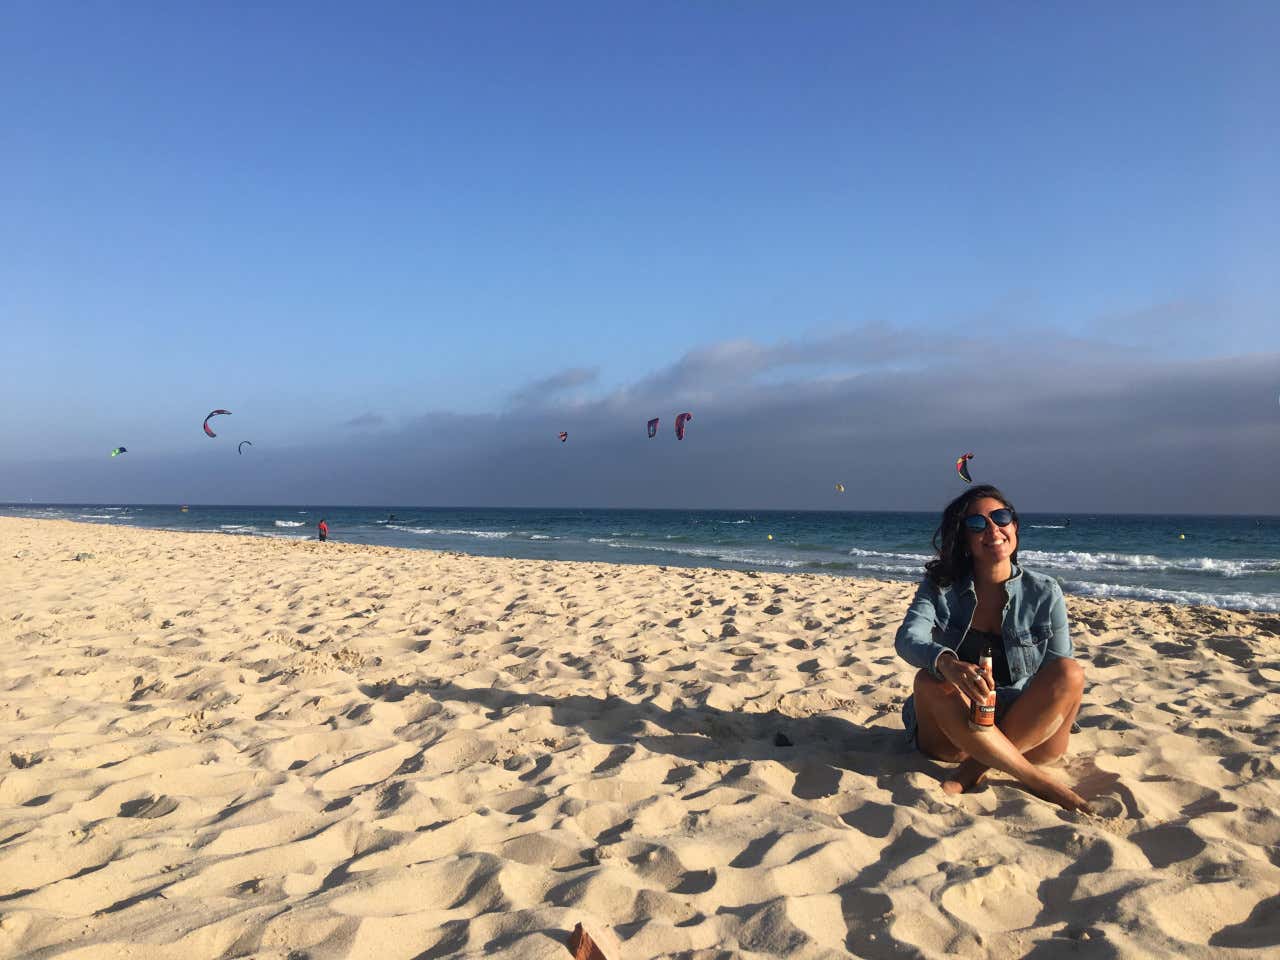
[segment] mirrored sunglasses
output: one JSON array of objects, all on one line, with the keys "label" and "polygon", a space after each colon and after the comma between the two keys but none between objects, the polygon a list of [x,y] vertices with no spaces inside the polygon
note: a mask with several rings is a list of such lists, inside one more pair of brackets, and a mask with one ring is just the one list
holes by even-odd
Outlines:
[{"label": "mirrored sunglasses", "polygon": [[964,523],[967,529],[972,532],[982,532],[987,528],[988,519],[997,526],[1002,527],[1008,526],[1014,519],[1013,511],[1008,508],[1000,508],[992,511],[989,515],[977,514],[969,515],[964,518]]}]

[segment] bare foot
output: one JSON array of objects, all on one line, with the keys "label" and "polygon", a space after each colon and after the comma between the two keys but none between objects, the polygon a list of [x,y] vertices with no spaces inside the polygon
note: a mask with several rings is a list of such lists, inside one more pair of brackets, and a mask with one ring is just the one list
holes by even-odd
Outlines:
[{"label": "bare foot", "polygon": [[[1078,811],[1092,815],[1094,811],[1087,801],[1071,789],[1046,776],[1040,775],[1032,782],[1023,783],[1034,795],[1060,806],[1069,811]],[[990,769],[971,759],[963,762],[957,769],[954,777],[943,782],[942,787],[945,792],[951,795],[957,795],[974,789],[983,783]]]},{"label": "bare foot", "polygon": [[983,784],[989,771],[988,767],[972,759],[968,759],[961,763],[952,777],[942,783],[943,791],[949,794],[959,794],[975,789]]}]

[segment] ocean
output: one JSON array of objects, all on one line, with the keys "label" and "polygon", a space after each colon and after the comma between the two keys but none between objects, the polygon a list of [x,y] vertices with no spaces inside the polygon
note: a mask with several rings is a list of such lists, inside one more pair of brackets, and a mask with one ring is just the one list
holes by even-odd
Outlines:
[{"label": "ocean", "polygon": [[[175,530],[313,539],[318,519],[326,517],[334,541],[523,558],[690,566],[919,580],[938,513],[452,508],[314,506],[191,506],[183,513],[177,505],[0,504],[0,514]],[[1068,594],[1217,606],[1229,609],[1280,612],[1280,517],[1026,514],[1020,517],[1020,560],[1025,566],[1057,576]]]}]

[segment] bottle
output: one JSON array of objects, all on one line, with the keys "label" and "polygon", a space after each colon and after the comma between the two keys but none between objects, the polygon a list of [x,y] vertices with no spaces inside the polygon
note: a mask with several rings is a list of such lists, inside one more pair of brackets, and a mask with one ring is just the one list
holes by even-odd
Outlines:
[{"label": "bottle", "polygon": [[972,730],[983,731],[993,728],[995,724],[996,705],[997,701],[996,697],[993,671],[992,646],[988,642],[979,661],[979,666],[987,681],[990,691],[984,699],[974,699],[970,705],[969,725]]}]

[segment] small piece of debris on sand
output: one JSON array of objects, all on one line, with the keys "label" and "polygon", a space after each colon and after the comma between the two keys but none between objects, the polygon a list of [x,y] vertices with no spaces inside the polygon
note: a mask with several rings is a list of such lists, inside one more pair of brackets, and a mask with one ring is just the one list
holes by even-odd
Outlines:
[{"label": "small piece of debris on sand", "polygon": [[568,946],[576,960],[606,960],[605,956],[584,929],[580,922],[575,927],[568,941]]}]

